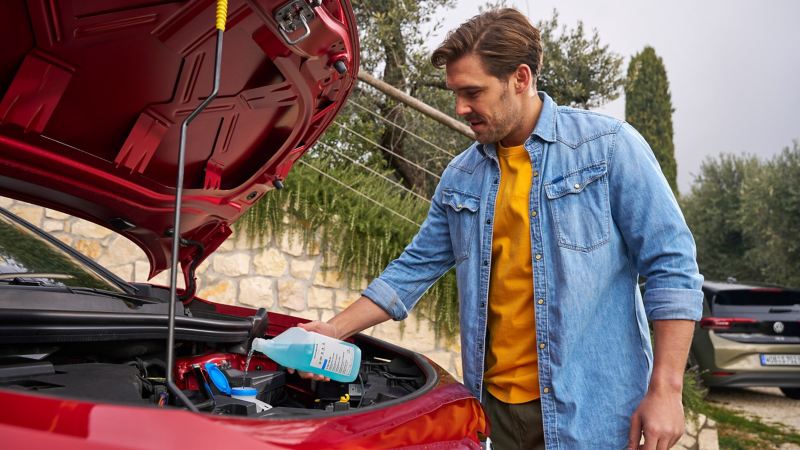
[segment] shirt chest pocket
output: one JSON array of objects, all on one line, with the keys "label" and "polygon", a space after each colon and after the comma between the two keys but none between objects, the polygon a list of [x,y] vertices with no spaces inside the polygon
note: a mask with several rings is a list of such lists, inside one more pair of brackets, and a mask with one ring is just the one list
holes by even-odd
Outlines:
[{"label": "shirt chest pocket", "polygon": [[479,196],[445,188],[442,192],[442,201],[446,209],[452,245],[457,264],[469,257],[471,244],[477,221],[480,202]]},{"label": "shirt chest pocket", "polygon": [[602,161],[559,177],[544,185],[554,227],[556,231],[558,244],[561,247],[580,251],[589,252],[607,243],[610,236],[610,210],[606,161]]}]

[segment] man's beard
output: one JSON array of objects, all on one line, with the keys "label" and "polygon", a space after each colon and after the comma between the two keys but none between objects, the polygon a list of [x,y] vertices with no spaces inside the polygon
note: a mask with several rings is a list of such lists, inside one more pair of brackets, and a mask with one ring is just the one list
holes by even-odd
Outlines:
[{"label": "man's beard", "polygon": [[[477,116],[484,124],[485,129],[481,134],[476,133],[476,140],[482,144],[496,143],[500,141],[510,134],[519,118],[517,113],[508,105],[508,91],[506,87],[498,102],[501,106],[490,120],[487,118]],[[468,120],[472,117],[467,116]]]}]

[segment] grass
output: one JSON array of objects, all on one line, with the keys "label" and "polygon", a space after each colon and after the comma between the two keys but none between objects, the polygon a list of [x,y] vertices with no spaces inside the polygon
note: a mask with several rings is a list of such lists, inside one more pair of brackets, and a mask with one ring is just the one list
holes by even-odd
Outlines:
[{"label": "grass", "polygon": [[775,448],[785,443],[792,443],[800,445],[800,435],[787,427],[770,424],[766,424],[755,418],[747,417],[742,414],[705,401],[696,411],[716,421],[719,438],[720,450],[763,450]]}]

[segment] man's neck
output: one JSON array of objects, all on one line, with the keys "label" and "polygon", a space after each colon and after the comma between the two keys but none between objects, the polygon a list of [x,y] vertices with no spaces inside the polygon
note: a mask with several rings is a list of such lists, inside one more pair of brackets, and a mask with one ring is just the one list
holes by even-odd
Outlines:
[{"label": "man's neck", "polygon": [[506,148],[523,145],[527,139],[533,132],[536,126],[543,107],[543,103],[536,90],[534,90],[530,101],[523,104],[522,111],[522,117],[517,127],[508,135],[500,141],[500,145]]}]

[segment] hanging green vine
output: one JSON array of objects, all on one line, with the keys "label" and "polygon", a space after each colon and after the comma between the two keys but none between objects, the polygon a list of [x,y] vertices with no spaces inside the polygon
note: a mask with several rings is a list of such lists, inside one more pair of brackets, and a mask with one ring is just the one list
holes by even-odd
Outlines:
[{"label": "hanging green vine", "polygon": [[[428,204],[401,190],[391,183],[367,172],[354,164],[344,164],[330,156],[321,156],[312,152],[293,168],[286,180],[284,190],[271,192],[255,205],[237,222],[236,227],[254,241],[263,242],[288,233],[292,238],[299,238],[307,251],[318,246],[326,269],[337,269],[344,277],[348,287],[359,286],[363,279],[376,277],[391,260],[399,256],[418,230],[427,213]],[[424,313],[432,322],[437,335],[451,338],[458,333],[458,310],[455,277],[452,270],[436,283],[426,294],[421,303]],[[379,206],[309,167],[307,164],[367,195],[384,206]]]}]

